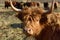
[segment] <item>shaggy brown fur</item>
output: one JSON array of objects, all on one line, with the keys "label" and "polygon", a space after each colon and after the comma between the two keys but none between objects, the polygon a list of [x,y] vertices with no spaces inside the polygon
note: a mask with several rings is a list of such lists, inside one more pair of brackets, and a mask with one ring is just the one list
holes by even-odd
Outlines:
[{"label": "shaggy brown fur", "polygon": [[[22,22],[25,24],[25,29],[27,32],[30,33],[30,32],[28,32],[28,30],[33,29],[31,31],[33,31],[33,33],[31,33],[31,35],[38,35],[40,32],[41,29],[40,28],[42,27],[43,28],[43,26],[42,25],[40,25],[39,20],[40,20],[42,13],[43,10],[40,10],[39,8],[27,8],[27,10],[26,9],[25,10],[23,10],[23,12],[22,11],[18,15],[16,15],[19,19],[22,20]],[[41,26],[41,27],[40,27]],[[37,27],[37,28],[36,28]],[[37,30],[37,31],[36,31]]]},{"label": "shaggy brown fur", "polygon": [[[59,14],[52,12],[53,13],[45,12],[41,12],[41,11],[38,7],[37,9],[35,8],[31,9],[29,8],[27,9],[20,13],[22,13],[22,14],[18,14],[17,16],[20,20],[21,19],[20,16],[21,15],[22,17],[23,23],[25,24],[25,32],[26,30],[28,34],[33,36],[38,40],[60,40],[59,38],[56,38],[59,37],[60,37],[60,36],[58,36],[58,33],[56,32],[54,31],[58,31],[59,32],[60,29],[59,28],[60,23],[59,25],[60,21],[59,22],[58,24],[58,20],[60,20],[58,17],[60,16],[60,14]],[[24,15],[24,14],[25,14],[26,15]],[[19,18],[18,16],[19,15]],[[22,16],[22,15],[23,15],[23,16]]]},{"label": "shaggy brown fur", "polygon": [[[28,34],[33,36],[38,40],[60,40],[60,37],[59,39],[60,35],[59,32],[60,34],[60,29],[59,28],[60,26],[59,21],[60,23],[59,19],[60,20],[57,15],[57,13],[56,15],[53,11],[53,7],[52,6],[51,9],[46,12],[41,8],[35,7],[31,7],[29,8],[25,8],[20,11],[18,11],[20,10],[15,8],[16,11],[17,9],[18,13],[16,16],[17,17],[21,20],[24,24],[25,25],[24,30],[27,31]],[[14,9],[13,5],[12,8]],[[53,6],[53,2],[52,5]],[[12,5],[12,4],[11,3],[11,5]],[[59,16],[60,16],[60,15],[59,14]]]}]

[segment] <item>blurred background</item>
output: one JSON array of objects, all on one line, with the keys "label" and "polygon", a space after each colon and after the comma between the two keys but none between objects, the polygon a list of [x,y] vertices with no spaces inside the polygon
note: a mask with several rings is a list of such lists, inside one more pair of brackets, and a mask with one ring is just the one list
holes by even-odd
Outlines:
[{"label": "blurred background", "polygon": [[[33,1],[44,2],[51,2],[53,0],[28,0],[29,1]],[[5,2],[3,1],[8,1],[10,0],[0,0],[0,4],[3,4]],[[17,1],[22,2],[20,1],[26,2],[27,0],[11,0],[13,1]],[[55,0],[58,2],[60,2],[60,0]]]}]

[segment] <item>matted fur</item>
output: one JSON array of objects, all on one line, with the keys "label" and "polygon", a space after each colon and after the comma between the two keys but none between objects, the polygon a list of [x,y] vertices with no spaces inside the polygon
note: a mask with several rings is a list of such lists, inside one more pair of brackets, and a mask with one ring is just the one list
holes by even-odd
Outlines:
[{"label": "matted fur", "polygon": [[38,40],[60,40],[59,36],[60,38],[59,34],[60,36],[59,32],[60,34],[60,28],[59,30],[60,25],[59,27],[60,23],[59,25],[60,19],[58,17],[59,13],[58,15],[53,12],[53,9],[54,1],[52,0],[53,1],[51,7],[51,9],[46,12],[41,8],[37,7],[32,7],[28,8],[28,7],[21,10],[16,8],[11,4],[12,8],[19,13],[15,16],[17,17],[23,22],[25,26],[24,25],[24,30],[28,32],[27,33],[33,36]]}]

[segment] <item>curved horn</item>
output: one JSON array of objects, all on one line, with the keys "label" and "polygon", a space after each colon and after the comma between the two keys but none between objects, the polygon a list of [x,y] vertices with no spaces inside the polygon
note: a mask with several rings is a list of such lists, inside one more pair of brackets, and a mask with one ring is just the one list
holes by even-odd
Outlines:
[{"label": "curved horn", "polygon": [[52,0],[52,2],[50,12],[53,12],[54,8],[54,6],[55,0]]},{"label": "curved horn", "polygon": [[13,6],[12,1],[10,0],[10,4],[13,10],[18,11],[16,12],[21,11],[21,9],[17,9],[17,8]]}]

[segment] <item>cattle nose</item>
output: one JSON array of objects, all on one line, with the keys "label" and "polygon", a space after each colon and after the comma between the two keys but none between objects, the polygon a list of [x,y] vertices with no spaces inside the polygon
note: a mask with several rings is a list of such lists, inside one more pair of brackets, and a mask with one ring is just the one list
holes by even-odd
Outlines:
[{"label": "cattle nose", "polygon": [[33,34],[33,30],[30,28],[24,28],[24,31],[29,34],[32,35]]},{"label": "cattle nose", "polygon": [[24,30],[23,28],[23,32],[28,36],[30,36],[30,35],[25,28]]}]

